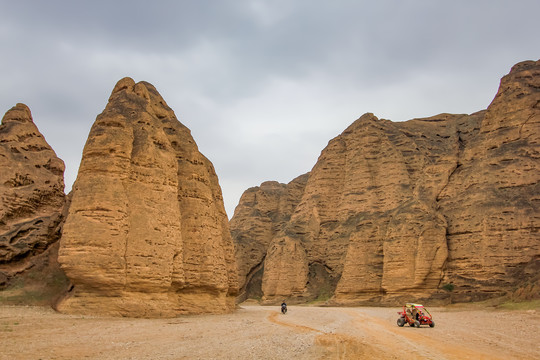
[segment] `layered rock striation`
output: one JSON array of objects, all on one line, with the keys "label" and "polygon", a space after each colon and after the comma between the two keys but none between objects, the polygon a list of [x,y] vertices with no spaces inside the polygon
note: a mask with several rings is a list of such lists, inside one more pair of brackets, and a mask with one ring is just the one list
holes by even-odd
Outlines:
[{"label": "layered rock striation", "polygon": [[62,212],[65,203],[64,184],[64,163],[57,156],[38,129],[34,122],[29,108],[23,104],[18,104],[4,114],[0,128],[0,286],[7,285],[12,277],[34,265],[30,259],[48,250],[60,237],[60,230],[63,217]]},{"label": "layered rock striation", "polygon": [[218,180],[211,162],[200,153],[188,129],[178,121],[174,113],[151,84],[124,78],[117,83],[104,110],[96,119],[85,146],[78,176],[73,188],[73,197],[63,232],[59,254],[59,262],[74,285],[69,295],[58,307],[63,312],[149,317],[171,316],[188,313],[219,313],[232,311],[238,287],[233,246]]},{"label": "layered rock striation", "polygon": [[[251,268],[256,259],[264,259],[260,286],[263,300],[270,303],[280,301],[285,297],[295,302],[331,298],[335,304],[386,303],[427,299],[447,301],[470,301],[498,295],[513,290],[521,281],[535,277],[540,262],[539,201],[540,62],[528,61],[517,65],[503,78],[497,95],[487,110],[470,115],[445,114],[397,123],[376,118],[373,114],[365,114],[340,135],[329,142],[308,177],[302,193],[287,223],[278,226],[267,216],[264,222],[259,221],[260,213],[254,210],[267,206],[264,196],[256,203],[250,200],[251,189],[243,196],[231,222],[231,229],[236,242],[244,244],[237,248],[240,268]],[[241,224],[253,224],[249,231],[238,231]],[[279,231],[266,231],[277,227]]]},{"label": "layered rock striation", "polygon": [[287,224],[303,193],[308,176],[306,173],[287,184],[283,184],[273,181],[266,182],[257,187],[250,188],[244,192],[230,222],[231,234],[235,241],[236,249],[236,258],[238,266],[238,280],[240,287],[240,301],[248,297],[262,297],[261,283],[264,270],[264,261],[271,241]]},{"label": "layered rock striation", "polygon": [[444,281],[455,285],[465,301],[474,300],[478,293],[495,294],[514,289],[519,281],[526,282],[540,270],[540,76],[540,61],[527,61],[515,65],[509,74],[502,78],[498,92],[485,114],[475,137],[469,140],[466,146],[462,146],[459,159],[448,180],[448,184],[437,197],[437,203],[448,221],[447,236],[449,259]]}]

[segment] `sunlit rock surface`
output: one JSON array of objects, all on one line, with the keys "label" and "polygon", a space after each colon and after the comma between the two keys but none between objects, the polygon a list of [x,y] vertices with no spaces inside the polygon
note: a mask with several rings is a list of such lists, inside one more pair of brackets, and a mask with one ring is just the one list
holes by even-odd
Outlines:
[{"label": "sunlit rock surface", "polygon": [[78,176],[73,188],[73,197],[64,229],[59,254],[59,261],[74,286],[69,295],[58,307],[62,312],[149,317],[164,317],[187,313],[220,313],[232,311],[238,288],[233,246],[218,179],[211,162],[200,153],[188,129],[178,121],[174,113],[151,84],[124,78],[115,86],[105,110],[98,116],[90,132],[83,154]]},{"label": "sunlit rock surface", "polygon": [[[441,114],[432,117],[400,122],[379,119],[372,114],[365,114],[329,143],[309,174],[301,194],[297,195],[293,212],[276,209],[271,217],[258,209],[276,208],[274,197],[252,197],[259,192],[250,189],[244,194],[231,221],[232,234],[237,244],[237,257],[246,289],[261,287],[260,296],[266,303],[276,303],[287,297],[290,301],[330,300],[336,304],[389,303],[426,299],[445,301],[468,301],[491,297],[514,291],[525,283],[528,294],[539,288],[537,275],[540,267],[539,203],[540,61],[528,61],[516,65],[502,80],[498,93],[487,110],[468,115]],[[257,266],[261,276],[249,277],[249,270]],[[285,184],[273,184],[275,189],[287,189]]]},{"label": "sunlit rock surface", "polygon": [[[40,276],[36,269],[49,271],[63,278],[55,257],[57,246],[63,219],[62,211],[65,203],[64,186],[64,163],[57,156],[38,129],[34,122],[29,108],[23,104],[18,104],[4,114],[0,128],[0,290],[18,290],[11,292],[14,298],[22,299],[26,283],[22,280],[16,282],[17,278],[25,277],[30,269],[35,273],[33,277],[38,286],[31,290],[40,298],[38,302],[45,303],[58,296],[45,289],[54,282],[51,274]],[[66,284],[60,279],[61,284],[50,291],[56,291]],[[11,297],[2,293],[5,302],[10,303]],[[29,303],[37,303],[35,299],[29,298]]]}]

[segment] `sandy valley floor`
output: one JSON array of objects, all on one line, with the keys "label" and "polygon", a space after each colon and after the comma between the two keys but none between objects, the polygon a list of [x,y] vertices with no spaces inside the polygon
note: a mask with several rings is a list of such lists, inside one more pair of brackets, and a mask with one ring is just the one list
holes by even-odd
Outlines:
[{"label": "sandy valley floor", "polygon": [[401,328],[396,325],[398,308],[341,308],[290,306],[287,315],[280,314],[277,307],[264,307],[253,305],[243,305],[234,314],[189,316],[170,319],[147,319],[111,318],[63,315],[46,308],[17,306],[0,306],[0,359],[363,359],[540,359],[540,314],[537,310],[519,311],[503,311],[450,308],[431,308],[436,323],[436,327],[411,328],[407,326]]}]

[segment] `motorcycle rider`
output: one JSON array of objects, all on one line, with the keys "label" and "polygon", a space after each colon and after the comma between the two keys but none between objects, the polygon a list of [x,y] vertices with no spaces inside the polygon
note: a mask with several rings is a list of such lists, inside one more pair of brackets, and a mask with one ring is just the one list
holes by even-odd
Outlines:
[{"label": "motorcycle rider", "polygon": [[281,305],[281,311],[282,313],[286,313],[287,309],[287,306],[284,299]]}]

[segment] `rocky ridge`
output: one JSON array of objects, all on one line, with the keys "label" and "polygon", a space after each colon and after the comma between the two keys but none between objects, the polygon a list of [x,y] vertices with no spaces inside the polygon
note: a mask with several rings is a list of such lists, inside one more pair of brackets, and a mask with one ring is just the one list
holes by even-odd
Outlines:
[{"label": "rocky ridge", "polygon": [[[528,61],[516,65],[501,81],[499,91],[487,110],[470,115],[441,114],[436,116],[396,123],[366,113],[324,148],[309,176],[293,212],[276,213],[260,222],[259,208],[272,207],[275,200],[259,197],[257,202],[252,201],[251,189],[244,194],[231,221],[231,230],[237,244],[237,258],[241,269],[264,268],[260,278],[245,277],[246,288],[260,287],[263,301],[269,303],[279,302],[284,298],[299,302],[332,297],[333,304],[386,303],[427,299],[445,301],[466,301],[482,299],[513,291],[525,279],[532,279],[539,269],[540,251],[538,197],[539,184],[540,61]],[[529,289],[539,289],[535,282]],[[274,184],[275,188],[287,186]]]}]

